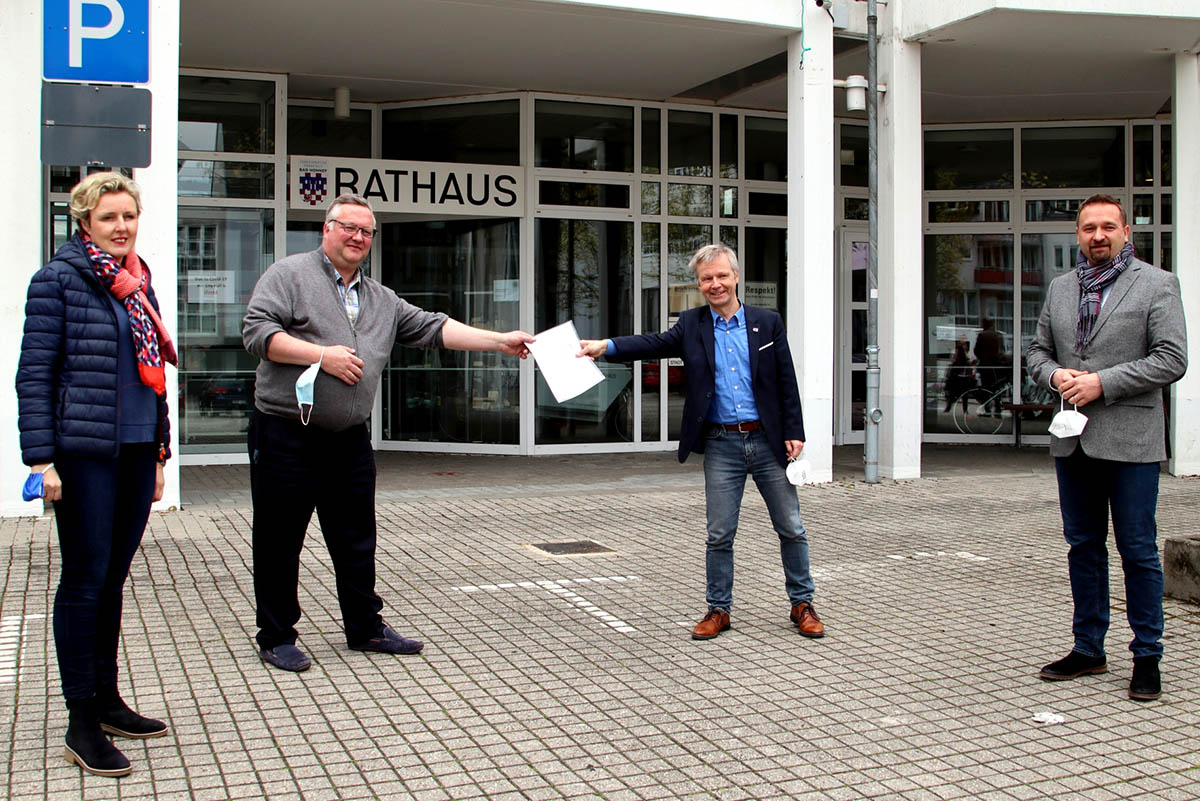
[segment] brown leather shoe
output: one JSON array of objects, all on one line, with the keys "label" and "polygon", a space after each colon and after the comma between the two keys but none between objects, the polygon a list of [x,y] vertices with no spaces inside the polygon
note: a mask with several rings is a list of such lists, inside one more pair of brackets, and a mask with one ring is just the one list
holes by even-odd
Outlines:
[{"label": "brown leather shoe", "polygon": [[825,634],[824,627],[811,602],[800,602],[791,608],[790,619],[797,627],[801,635],[810,638],[822,638]]},{"label": "brown leather shoe", "polygon": [[693,628],[692,639],[697,640],[705,640],[715,638],[722,632],[730,628],[730,616],[727,611],[718,609],[710,609],[703,619]]}]

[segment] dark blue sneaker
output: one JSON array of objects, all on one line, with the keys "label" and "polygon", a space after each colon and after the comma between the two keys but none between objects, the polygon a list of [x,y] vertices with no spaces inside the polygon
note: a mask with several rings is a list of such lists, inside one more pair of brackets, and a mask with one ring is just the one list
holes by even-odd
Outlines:
[{"label": "dark blue sneaker", "polygon": [[282,644],[270,649],[264,648],[260,649],[260,657],[266,662],[280,669],[293,672],[301,672],[306,670],[311,666],[312,662],[310,658],[294,644]]},{"label": "dark blue sneaker", "polygon": [[420,653],[424,646],[422,642],[400,636],[389,627],[384,626],[380,634],[375,637],[363,642],[347,646],[353,650],[383,653],[408,655]]}]

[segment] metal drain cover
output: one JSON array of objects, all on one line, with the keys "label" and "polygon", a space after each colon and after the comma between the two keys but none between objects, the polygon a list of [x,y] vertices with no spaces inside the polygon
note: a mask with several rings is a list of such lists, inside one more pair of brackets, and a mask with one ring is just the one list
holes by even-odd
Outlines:
[{"label": "metal drain cover", "polygon": [[551,555],[573,555],[616,552],[612,549],[590,540],[544,543],[532,543],[530,546]]}]

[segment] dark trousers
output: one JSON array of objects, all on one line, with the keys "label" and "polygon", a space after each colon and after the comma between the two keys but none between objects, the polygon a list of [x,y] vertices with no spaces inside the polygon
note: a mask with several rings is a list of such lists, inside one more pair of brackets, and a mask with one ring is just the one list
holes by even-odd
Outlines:
[{"label": "dark trousers", "polygon": [[117,654],[121,620],[123,586],[142,538],[153,498],[158,448],[154,443],[123,444],[117,459],[99,460],[64,457],[55,460],[55,468],[62,482],[62,499],[53,503],[63,568],[54,601],[53,626],[63,694],[70,701],[94,697],[98,687],[115,687],[117,683]]},{"label": "dark trousers", "polygon": [[1087,457],[1079,446],[1071,456],[1055,458],[1065,538],[1069,545],[1068,561],[1074,608],[1074,650],[1093,657],[1104,656],[1110,613],[1108,556],[1107,544],[1110,508],[1115,542],[1120,555],[1124,574],[1126,617],[1134,635],[1129,647],[1135,657],[1161,656],[1164,619],[1162,603],[1164,579],[1156,541],[1156,507],[1160,468],[1158,463],[1124,463]]},{"label": "dark trousers", "polygon": [[315,509],[335,572],[337,592],[348,644],[356,645],[377,635],[382,629],[382,602],[374,590],[376,538],[375,497],[376,468],[368,428],[362,424],[337,433],[255,410],[248,433],[253,511],[252,547],[259,647],[268,648],[296,641],[300,609],[297,594],[300,557],[308,525]]}]

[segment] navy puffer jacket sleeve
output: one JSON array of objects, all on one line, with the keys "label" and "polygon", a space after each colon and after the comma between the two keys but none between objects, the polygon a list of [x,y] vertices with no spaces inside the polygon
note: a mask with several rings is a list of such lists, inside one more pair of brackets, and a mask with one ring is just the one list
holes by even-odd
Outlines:
[{"label": "navy puffer jacket sleeve", "polygon": [[[119,335],[116,316],[106,291],[92,272],[81,240],[76,236],[59,249],[52,260],[34,275],[28,290],[23,340],[16,379],[22,459],[28,465],[52,462],[61,455],[95,458],[116,458],[119,448],[120,398],[118,388]],[[169,426],[165,397],[158,397],[160,442],[169,449]],[[157,299],[150,293],[149,298],[157,310]]]}]

